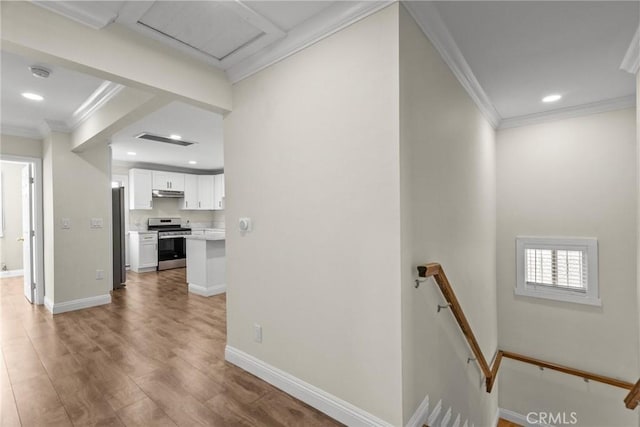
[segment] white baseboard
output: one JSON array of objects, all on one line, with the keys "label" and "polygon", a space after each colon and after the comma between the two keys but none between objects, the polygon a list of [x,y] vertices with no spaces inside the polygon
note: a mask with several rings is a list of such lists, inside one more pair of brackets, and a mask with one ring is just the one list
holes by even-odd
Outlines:
[{"label": "white baseboard", "polygon": [[23,272],[24,272],[21,268],[20,270],[16,270],[0,271],[0,278],[4,278],[13,277],[23,276]]},{"label": "white baseboard", "polygon": [[253,374],[267,382],[313,407],[342,423],[352,427],[391,427],[391,424],[341,399],[322,390],[260,360],[242,351],[227,345],[225,351],[225,360]]},{"label": "white baseboard", "polygon": [[428,394],[420,404],[406,425],[406,427],[421,427],[426,424],[429,413],[429,397]]},{"label": "white baseboard", "polygon": [[97,296],[57,303],[54,303],[46,296],[44,302],[46,308],[53,314],[58,314],[97,306],[111,303],[111,294],[106,294]]},{"label": "white baseboard", "polygon": [[553,427],[546,424],[533,424],[527,421],[527,417],[526,416],[510,410],[499,408],[499,417],[506,420],[526,427]]},{"label": "white baseboard", "polygon": [[189,283],[188,287],[188,291],[195,294],[207,297],[223,293],[225,293],[227,288],[226,284],[218,285],[210,287],[206,287]]}]

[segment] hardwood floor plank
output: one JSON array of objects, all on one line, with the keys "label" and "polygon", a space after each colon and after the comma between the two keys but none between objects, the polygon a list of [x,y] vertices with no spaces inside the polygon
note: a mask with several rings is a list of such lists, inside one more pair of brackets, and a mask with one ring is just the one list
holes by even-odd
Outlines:
[{"label": "hardwood floor plank", "polygon": [[145,427],[149,426],[162,427],[173,427],[177,425],[168,417],[164,411],[150,399],[146,397],[138,401],[122,408],[118,410],[117,414],[124,424],[128,427]]},{"label": "hardwood floor plank", "polygon": [[45,308],[30,305],[22,294],[22,283],[20,278],[0,279],[0,391],[2,399],[0,425],[5,426],[185,426],[336,426],[340,424],[256,377],[225,361],[226,329],[226,298],[224,294],[208,298],[187,293],[184,268],[143,274],[128,273],[127,287],[112,293],[112,304],[52,316]]}]

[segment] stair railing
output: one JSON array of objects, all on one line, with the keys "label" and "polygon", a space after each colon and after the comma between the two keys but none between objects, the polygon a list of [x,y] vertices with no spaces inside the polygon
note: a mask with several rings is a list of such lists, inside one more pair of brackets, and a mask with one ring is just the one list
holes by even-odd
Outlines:
[{"label": "stair railing", "polygon": [[461,306],[441,265],[435,262],[417,267],[420,278],[426,278],[433,277],[448,304],[444,306],[438,305],[438,312],[443,308],[450,308],[452,313],[468,343],[475,358],[468,359],[476,361],[485,378],[486,390],[490,393],[495,382],[502,359],[507,358],[534,365],[544,369],[549,369],[580,377],[587,381],[591,380],[617,387],[630,390],[624,401],[627,408],[635,410],[640,400],[640,379],[635,385],[625,381],[541,360],[508,351],[498,350],[494,359],[492,368],[490,367],[484,355],[470,326]]}]

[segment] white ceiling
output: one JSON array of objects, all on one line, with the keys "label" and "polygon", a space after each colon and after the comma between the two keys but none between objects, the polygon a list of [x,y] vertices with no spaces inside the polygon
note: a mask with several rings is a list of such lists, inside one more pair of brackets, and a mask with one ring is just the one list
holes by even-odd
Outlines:
[{"label": "white ceiling", "polygon": [[[52,71],[48,79],[36,78],[30,73],[29,66],[36,64],[27,58],[3,51],[0,53],[1,67],[1,121],[3,132],[7,129],[32,129],[35,133],[40,125],[46,120],[57,122],[65,122],[71,118],[74,112],[104,81],[97,78],[48,64],[39,63]],[[20,95],[24,92],[31,92],[44,96],[44,101],[30,101]]]},{"label": "white ceiling", "polygon": [[[619,68],[623,58],[638,27],[640,15],[640,2],[620,1],[593,2],[581,1],[537,2],[533,1],[479,2],[437,2],[437,9],[445,25],[475,76],[502,118],[510,118],[538,113],[552,109],[576,106],[635,94],[635,77]],[[562,100],[553,104],[543,104],[540,98],[551,93],[563,94]]]},{"label": "white ceiling", "polygon": [[[216,170],[223,169],[223,137],[222,116],[181,102],[175,101],[115,134],[111,139],[113,159],[119,161],[148,163],[178,167],[205,170]],[[147,132],[167,137],[172,134],[180,135],[182,140],[198,143],[190,146],[182,146],[138,139],[134,137],[143,132]],[[196,165],[189,164],[190,160],[198,161]],[[135,157],[126,153],[135,152]]]},{"label": "white ceiling", "polygon": [[[504,122],[519,123],[531,116],[557,113],[569,109],[587,111],[586,106],[603,105],[612,99],[625,101],[608,104],[618,106],[634,102],[635,84],[633,75],[620,70],[621,62],[638,28],[639,2],[611,1],[433,2],[413,1],[404,3],[479,107],[494,125],[504,126]],[[236,82],[347,25],[390,4],[392,0],[364,1],[36,1],[36,4],[97,29],[117,23],[181,50],[225,71],[231,81]],[[221,117],[183,104],[174,103],[113,137],[116,160],[134,160],[126,155],[127,150],[138,152],[135,161],[185,167],[189,160],[198,160],[197,169],[223,168]],[[73,112],[106,82],[52,65],[53,75],[45,81],[32,77],[27,68],[31,61],[2,51],[2,132],[12,129],[35,129],[43,120],[64,123],[71,128],[74,122]],[[188,149],[130,140],[138,130],[161,134],[177,133],[202,143]],[[33,103],[19,96],[24,89],[39,92],[47,98],[41,103]],[[560,103],[542,104],[541,97],[552,92],[564,95]],[[210,146],[211,152],[198,151]]]}]

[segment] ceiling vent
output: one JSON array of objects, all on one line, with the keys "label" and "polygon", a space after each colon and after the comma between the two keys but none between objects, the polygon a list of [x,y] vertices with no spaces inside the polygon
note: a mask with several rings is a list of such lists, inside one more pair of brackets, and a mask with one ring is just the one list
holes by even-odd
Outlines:
[{"label": "ceiling vent", "polygon": [[144,132],[136,136],[136,138],[149,140],[152,141],[171,144],[175,145],[184,146],[189,146],[197,143],[182,140],[174,139],[167,137],[162,136],[153,134],[146,132]]}]

